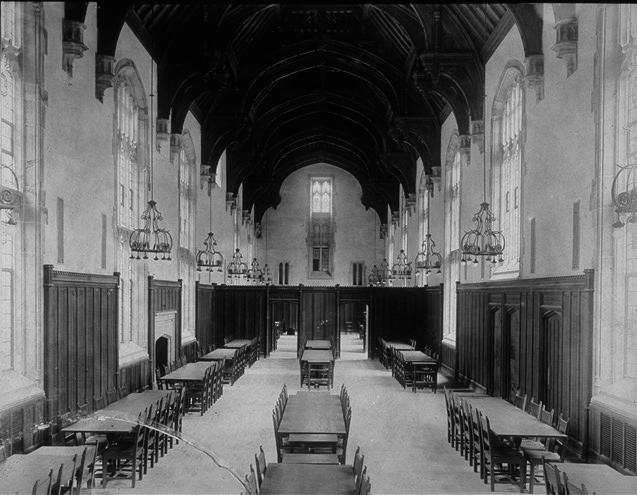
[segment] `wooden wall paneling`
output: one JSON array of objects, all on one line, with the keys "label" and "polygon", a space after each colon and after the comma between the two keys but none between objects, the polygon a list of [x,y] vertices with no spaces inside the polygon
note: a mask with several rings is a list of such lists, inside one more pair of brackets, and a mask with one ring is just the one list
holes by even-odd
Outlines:
[{"label": "wooden wall paneling", "polygon": [[[467,284],[458,286],[457,371],[458,376],[506,396],[511,383],[516,384],[511,374],[517,374],[521,391],[542,400],[558,414],[562,412],[571,419],[569,430],[573,450],[578,453],[584,452],[588,435],[588,405],[591,396],[592,376],[592,270],[580,276]],[[499,329],[501,336],[493,334]],[[511,346],[518,339],[518,346]],[[517,362],[510,361],[513,355]]]}]

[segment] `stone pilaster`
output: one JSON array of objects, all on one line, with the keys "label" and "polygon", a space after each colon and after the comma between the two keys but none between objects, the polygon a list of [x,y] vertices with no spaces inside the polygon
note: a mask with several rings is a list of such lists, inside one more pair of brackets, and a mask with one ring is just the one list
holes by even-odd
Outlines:
[{"label": "stone pilaster", "polygon": [[484,120],[471,120],[471,139],[474,144],[479,148],[480,154],[484,153],[485,143],[484,124]]},{"label": "stone pilaster", "polygon": [[170,126],[169,125],[169,120],[164,118],[156,118],[156,147],[157,151],[161,151],[161,144],[164,142],[168,142],[170,133],[169,130]]},{"label": "stone pilaster", "polygon": [[170,134],[170,163],[174,165],[177,161],[178,164],[179,156],[181,151],[182,143],[182,138],[180,134]]},{"label": "stone pilaster", "polygon": [[471,135],[459,135],[459,150],[461,162],[464,166],[469,166],[471,161]]}]

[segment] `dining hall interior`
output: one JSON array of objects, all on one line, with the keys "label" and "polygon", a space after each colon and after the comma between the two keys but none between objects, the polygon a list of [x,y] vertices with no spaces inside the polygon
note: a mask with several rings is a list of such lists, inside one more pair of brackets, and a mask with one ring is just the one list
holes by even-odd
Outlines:
[{"label": "dining hall interior", "polygon": [[637,8],[629,4],[558,3],[268,4],[1,1],[0,24],[0,493],[389,494],[522,492],[573,495],[583,493],[637,493]]}]

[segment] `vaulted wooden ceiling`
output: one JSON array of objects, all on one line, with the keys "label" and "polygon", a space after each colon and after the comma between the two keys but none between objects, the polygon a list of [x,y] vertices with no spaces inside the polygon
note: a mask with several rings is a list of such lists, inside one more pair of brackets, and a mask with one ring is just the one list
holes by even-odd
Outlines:
[{"label": "vaulted wooden ceiling", "polygon": [[[484,62],[514,23],[519,27],[527,56],[541,53],[541,23],[533,4],[219,4],[189,3],[167,4],[98,2],[98,55],[113,55],[122,24],[126,21],[158,63],[158,118],[170,120],[170,133],[181,134],[187,112],[191,110],[202,124],[202,174],[214,174],[220,154],[227,149],[228,190],[235,193],[243,183],[244,209],[254,208],[257,222],[268,207],[278,205],[280,184],[293,170],[322,160],[351,172],[362,184],[364,205],[376,209],[383,223],[387,223],[387,206],[397,211],[399,183],[407,195],[416,193],[416,159],[421,158],[426,170],[440,164],[440,125],[452,110],[461,136],[470,134],[470,122],[482,120]],[[77,17],[80,4],[67,2],[66,18]]]}]

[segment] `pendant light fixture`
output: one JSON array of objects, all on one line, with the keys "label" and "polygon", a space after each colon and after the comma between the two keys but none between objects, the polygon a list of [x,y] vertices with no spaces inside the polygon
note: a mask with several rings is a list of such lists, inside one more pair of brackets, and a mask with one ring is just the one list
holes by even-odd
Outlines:
[{"label": "pendant light fixture", "polygon": [[630,164],[630,130],[626,129],[626,166],[616,165],[619,169],[613,180],[611,192],[613,204],[617,215],[617,220],[612,224],[613,228],[622,228],[627,223],[637,223],[637,163]]},{"label": "pendant light fixture", "polygon": [[[422,272],[426,275],[430,274],[432,270],[436,270],[436,273],[441,273],[442,258],[439,252],[435,248],[435,244],[430,233],[429,224],[429,209],[428,207],[426,217],[427,233],[422,244],[422,250],[417,255],[414,261],[415,270]],[[426,185],[426,190],[425,194],[431,194],[433,197],[433,183],[429,176]]]},{"label": "pendant light fixture", "polygon": [[260,267],[260,265],[256,257],[252,260],[250,268],[246,271],[246,277],[249,282],[258,283],[263,279],[263,273]]},{"label": "pendant light fixture", "polygon": [[243,260],[243,258],[239,248],[236,248],[231,261],[227,266],[227,273],[228,277],[232,280],[240,280],[246,277],[248,269],[247,264]]},{"label": "pendant light fixture", "polygon": [[[468,231],[463,235],[460,245],[462,257],[461,258],[461,264],[469,263],[478,264],[478,257],[482,257],[494,264],[503,262],[503,252],[505,248],[505,239],[503,234],[499,231],[493,229],[495,217],[486,200],[486,142],[483,151],[483,200],[478,210],[473,216],[474,228]],[[486,93],[483,96],[483,120],[486,116]],[[485,25],[486,23],[486,10],[485,12]]]},{"label": "pendant light fixture", "polygon": [[199,250],[196,255],[197,271],[202,271],[202,267],[205,267],[206,271],[211,272],[216,268],[221,273],[224,259],[222,254],[217,249],[217,244],[212,231],[212,191],[209,190],[210,205],[209,208],[209,232],[206,238],[203,242],[204,246],[204,250]]},{"label": "pendant light fixture", "polygon": [[398,281],[403,287],[410,280],[412,272],[411,262],[407,262],[407,256],[404,250],[405,249],[401,249],[397,257],[397,261],[392,267],[391,273],[391,277],[392,281]]},{"label": "pendant light fixture", "polygon": [[154,130],[152,125],[154,117],[154,62],[151,53],[150,102],[150,119],[151,124],[150,133],[150,158],[149,162],[150,174],[150,199],[146,208],[141,216],[143,227],[135,229],[130,235],[129,240],[129,244],[131,251],[130,259],[149,259],[148,254],[153,252],[154,256],[154,260],[159,260],[158,255],[161,255],[161,260],[171,260],[171,253],[173,241],[171,235],[166,229],[160,228],[159,223],[163,218],[161,213],[157,209],[153,194],[154,190],[153,185],[154,141]]}]

